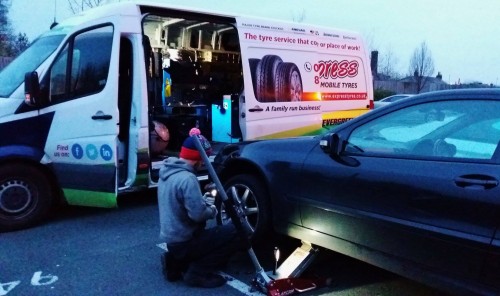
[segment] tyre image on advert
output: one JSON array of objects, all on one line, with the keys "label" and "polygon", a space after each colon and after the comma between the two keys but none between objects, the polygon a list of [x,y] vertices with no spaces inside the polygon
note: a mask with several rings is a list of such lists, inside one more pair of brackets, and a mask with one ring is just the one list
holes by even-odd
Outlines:
[{"label": "tyre image on advert", "polygon": [[267,55],[260,59],[250,59],[249,61],[252,74],[252,80],[254,88],[255,96],[259,102],[279,102],[302,101],[302,92],[303,92],[301,75],[297,66],[293,63],[285,62],[277,55]]}]

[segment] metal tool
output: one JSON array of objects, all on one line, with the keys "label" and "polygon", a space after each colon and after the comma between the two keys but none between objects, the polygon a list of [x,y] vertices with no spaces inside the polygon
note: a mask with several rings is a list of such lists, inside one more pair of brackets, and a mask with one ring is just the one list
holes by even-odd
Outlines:
[{"label": "metal tool", "polygon": [[[265,272],[260,264],[256,255],[251,246],[250,237],[253,233],[253,229],[248,222],[242,207],[240,201],[234,199],[230,200],[211,163],[198,137],[193,135],[194,142],[205,164],[213,183],[214,183],[224,204],[225,210],[247,245],[247,251],[256,270],[256,274],[253,280],[253,285],[258,289],[270,296],[276,296],[291,295],[297,293],[305,292],[322,286],[329,285],[329,279],[304,279],[298,277],[312,261],[316,257],[317,249],[313,248],[310,244],[302,241],[302,246],[296,249],[283,263],[278,269],[277,264],[278,258],[276,258],[275,266],[271,276]],[[279,251],[275,248],[275,257]]]}]

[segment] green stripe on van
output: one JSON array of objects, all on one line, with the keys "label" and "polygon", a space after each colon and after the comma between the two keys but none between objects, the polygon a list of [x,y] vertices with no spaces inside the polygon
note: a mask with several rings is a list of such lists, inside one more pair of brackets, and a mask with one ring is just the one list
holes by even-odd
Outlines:
[{"label": "green stripe on van", "polygon": [[117,207],[117,199],[115,193],[103,192],[92,191],[69,189],[63,189],[64,195],[69,205],[74,205],[95,207],[110,208]]}]

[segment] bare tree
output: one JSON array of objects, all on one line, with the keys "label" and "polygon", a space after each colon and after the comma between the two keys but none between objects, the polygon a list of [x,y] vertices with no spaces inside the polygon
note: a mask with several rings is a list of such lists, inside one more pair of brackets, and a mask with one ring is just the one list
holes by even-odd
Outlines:
[{"label": "bare tree", "polygon": [[297,13],[292,12],[292,21],[294,22],[301,23],[305,20],[306,16],[305,8],[300,11],[295,12]]},{"label": "bare tree", "polygon": [[96,7],[106,2],[106,0],[68,0],[68,3],[71,11],[75,14],[83,11],[86,9]]},{"label": "bare tree", "polygon": [[368,52],[377,51],[380,46],[379,45],[379,41],[378,43],[375,39],[375,33],[374,31],[370,31],[370,32],[365,33],[363,37],[366,48]]},{"label": "bare tree", "polygon": [[379,73],[394,79],[397,79],[401,77],[401,76],[397,71],[396,69],[399,61],[392,50],[392,49],[388,48],[386,52],[381,55],[378,65]]},{"label": "bare tree", "polygon": [[428,81],[430,76],[432,76],[434,72],[434,64],[433,60],[432,55],[425,42],[422,42],[420,46],[415,49],[410,61],[409,70],[409,75],[413,75],[415,81],[417,86],[416,92],[419,93],[424,87]]}]

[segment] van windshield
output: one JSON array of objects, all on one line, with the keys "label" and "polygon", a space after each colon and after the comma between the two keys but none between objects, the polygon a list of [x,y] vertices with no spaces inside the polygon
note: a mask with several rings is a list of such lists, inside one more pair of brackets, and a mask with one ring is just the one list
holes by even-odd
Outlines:
[{"label": "van windshield", "polygon": [[25,73],[36,70],[45,59],[52,54],[61,42],[65,35],[48,35],[50,36],[41,37],[37,39],[19,56],[0,72],[0,97],[9,97],[24,81]]}]

